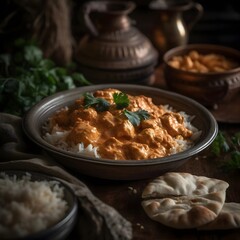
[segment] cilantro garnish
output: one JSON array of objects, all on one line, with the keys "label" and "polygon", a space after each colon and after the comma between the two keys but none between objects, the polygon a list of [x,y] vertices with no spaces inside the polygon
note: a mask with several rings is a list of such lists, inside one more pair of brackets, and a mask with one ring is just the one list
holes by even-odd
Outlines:
[{"label": "cilantro garnish", "polygon": [[[148,119],[151,115],[145,110],[139,110],[134,112],[128,111],[130,110],[125,109],[129,104],[129,100],[127,94],[123,93],[114,93],[113,95],[113,99],[117,109],[124,109],[123,112],[124,114],[133,125],[138,126],[142,120]],[[94,97],[92,93],[85,93],[84,96],[84,106],[85,108],[94,107],[97,111],[101,112],[106,111],[110,108],[110,103],[106,100],[103,98],[98,98]]]},{"label": "cilantro garnish", "polygon": [[84,106],[85,108],[94,107],[97,111],[101,112],[106,111],[109,109],[110,105],[110,103],[103,98],[98,98],[94,97],[92,93],[88,93],[88,92],[84,94]]},{"label": "cilantro garnish", "polygon": [[133,125],[138,126],[142,120],[145,120],[149,118],[150,116],[150,114],[145,110],[138,110],[134,112],[129,111],[125,109],[123,112],[124,114]]},{"label": "cilantro garnish", "polygon": [[129,103],[130,102],[128,97],[127,94],[121,92],[119,93],[114,93],[113,96],[114,101],[116,105],[117,110],[118,109],[122,109],[128,107]]}]

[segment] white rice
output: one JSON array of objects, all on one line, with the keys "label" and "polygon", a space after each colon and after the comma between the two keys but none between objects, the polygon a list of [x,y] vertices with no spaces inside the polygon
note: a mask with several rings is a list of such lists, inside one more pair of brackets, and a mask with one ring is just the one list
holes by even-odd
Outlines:
[{"label": "white rice", "polygon": [[97,151],[98,151],[98,147],[93,147],[92,143],[85,147],[84,144],[85,143],[79,143],[74,146],[68,146],[65,140],[70,131],[53,131],[53,133],[52,134],[48,133],[44,136],[44,139],[49,143],[63,150],[69,151],[74,153],[78,153],[87,157],[93,157],[100,158],[100,156]]},{"label": "white rice", "polygon": [[68,208],[67,202],[64,199],[64,190],[57,181],[35,181],[31,180],[31,175],[27,174],[18,179],[16,175],[10,176],[3,172],[0,172],[0,236],[6,238],[16,238],[21,237],[44,230],[53,225],[62,219]]}]

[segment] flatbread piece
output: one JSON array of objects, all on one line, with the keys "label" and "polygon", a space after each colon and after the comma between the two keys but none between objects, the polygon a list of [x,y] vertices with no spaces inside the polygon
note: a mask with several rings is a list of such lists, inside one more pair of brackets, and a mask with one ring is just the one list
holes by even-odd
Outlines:
[{"label": "flatbread piece", "polygon": [[205,225],[198,228],[200,230],[222,230],[231,229],[240,228],[240,204],[238,203],[230,202],[232,203],[225,203],[221,211],[215,220]]},{"label": "flatbread piece", "polygon": [[143,201],[142,202],[142,206],[147,215],[152,219],[170,227],[181,229],[194,228],[204,225],[216,219],[222,208],[225,201],[226,190],[229,186],[227,182],[217,179],[194,175],[187,173],[183,173],[169,172],[157,178],[147,185],[142,194]]}]

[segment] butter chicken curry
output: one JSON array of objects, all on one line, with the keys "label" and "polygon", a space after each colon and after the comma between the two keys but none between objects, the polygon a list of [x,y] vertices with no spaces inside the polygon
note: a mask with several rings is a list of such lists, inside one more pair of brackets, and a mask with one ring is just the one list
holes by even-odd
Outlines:
[{"label": "butter chicken curry", "polygon": [[57,127],[58,131],[63,131],[68,132],[64,140],[68,146],[73,146],[83,142],[85,148],[90,144],[97,149],[98,154],[102,159],[123,160],[134,160],[158,158],[170,155],[174,153],[182,151],[192,144],[191,138],[193,134],[193,130],[186,121],[183,114],[169,110],[166,106],[156,105],[152,102],[152,99],[143,95],[135,96],[123,93],[116,89],[99,90],[93,93],[87,93],[81,98],[76,100],[74,104],[55,113],[50,119],[50,135],[52,130]]}]

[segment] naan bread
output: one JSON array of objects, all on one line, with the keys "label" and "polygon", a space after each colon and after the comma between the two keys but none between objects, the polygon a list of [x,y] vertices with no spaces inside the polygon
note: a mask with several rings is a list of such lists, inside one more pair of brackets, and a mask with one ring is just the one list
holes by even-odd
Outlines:
[{"label": "naan bread", "polygon": [[198,228],[200,230],[220,230],[229,229],[240,228],[240,204],[238,203],[230,202],[232,203],[225,203],[221,211],[215,220],[205,225]]},{"label": "naan bread", "polygon": [[148,216],[152,219],[168,226],[180,229],[193,228],[199,227],[212,221],[215,219],[221,210],[225,201],[226,190],[229,186],[227,182],[221,180],[199,176],[192,175],[188,173],[177,173],[171,172],[157,178],[148,185],[147,185],[142,194],[143,199],[142,206]]}]

